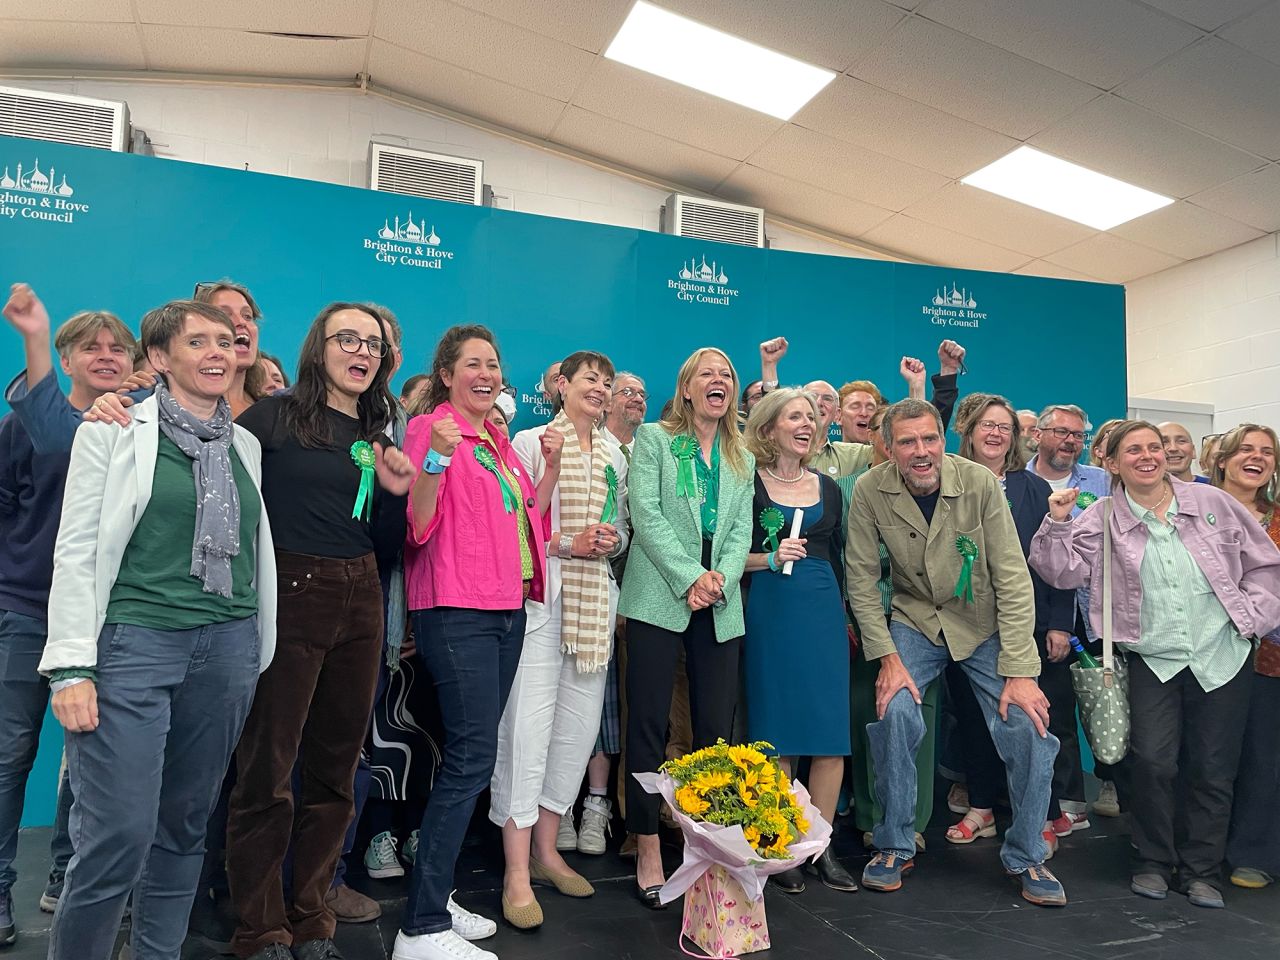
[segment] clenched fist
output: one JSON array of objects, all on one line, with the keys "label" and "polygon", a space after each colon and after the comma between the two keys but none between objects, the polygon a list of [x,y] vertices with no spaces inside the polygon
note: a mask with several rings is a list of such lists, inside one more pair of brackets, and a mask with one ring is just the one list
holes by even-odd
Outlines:
[{"label": "clenched fist", "polygon": [[444,416],[434,422],[432,426],[431,448],[441,455],[450,458],[461,442],[462,436],[460,429],[452,416]]},{"label": "clenched fist", "polygon": [[1069,488],[1053,492],[1050,496],[1048,501],[1050,514],[1054,521],[1061,522],[1069,520],[1073,509],[1076,505],[1079,492],[1078,488]]},{"label": "clenched fist", "polygon": [[556,428],[548,426],[544,431],[541,437],[541,451],[548,469],[555,470],[559,469],[565,436]]}]

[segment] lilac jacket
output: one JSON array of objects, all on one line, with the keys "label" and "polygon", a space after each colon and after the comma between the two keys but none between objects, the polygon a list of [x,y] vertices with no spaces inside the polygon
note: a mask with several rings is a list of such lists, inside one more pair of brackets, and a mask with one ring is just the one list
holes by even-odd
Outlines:
[{"label": "lilac jacket", "polygon": [[[1280,553],[1262,528],[1237,500],[1215,487],[1172,480],[1177,503],[1175,522],[1181,539],[1243,637],[1265,636],[1280,625]],[[1088,614],[1095,632],[1102,634],[1102,522],[1105,499],[1101,499],[1070,522],[1056,522],[1048,515],[1033,539],[1028,562],[1052,587],[1077,588],[1092,585]],[[1140,571],[1148,535],[1146,525],[1133,512],[1125,495],[1115,496],[1111,519],[1113,566],[1113,641],[1121,643],[1139,643],[1142,632],[1140,620],[1142,593]]]}]

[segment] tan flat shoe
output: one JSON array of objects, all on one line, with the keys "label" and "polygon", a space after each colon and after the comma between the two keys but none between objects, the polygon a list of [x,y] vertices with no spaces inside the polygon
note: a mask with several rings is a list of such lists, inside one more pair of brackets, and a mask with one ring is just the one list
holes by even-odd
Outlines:
[{"label": "tan flat shoe", "polygon": [[514,927],[521,930],[531,930],[540,927],[544,921],[543,911],[536,899],[530,904],[519,906],[512,905],[504,894],[501,900],[504,919]]},{"label": "tan flat shoe", "polygon": [[563,895],[576,898],[585,898],[593,896],[595,891],[592,885],[580,875],[574,872],[566,874],[554,874],[538,861],[531,857],[529,867],[531,881],[551,884]]}]

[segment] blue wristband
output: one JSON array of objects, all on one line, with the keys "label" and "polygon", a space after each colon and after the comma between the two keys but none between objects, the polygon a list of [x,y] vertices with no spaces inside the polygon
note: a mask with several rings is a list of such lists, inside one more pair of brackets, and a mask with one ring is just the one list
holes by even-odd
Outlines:
[{"label": "blue wristband", "polygon": [[767,562],[770,570],[774,572],[778,572],[779,568],[776,563],[776,559],[777,551],[772,551],[767,556]]},{"label": "blue wristband", "polygon": [[422,465],[422,468],[425,473],[434,475],[443,473],[451,460],[451,458],[445,458],[433,449],[428,449],[427,453]]}]

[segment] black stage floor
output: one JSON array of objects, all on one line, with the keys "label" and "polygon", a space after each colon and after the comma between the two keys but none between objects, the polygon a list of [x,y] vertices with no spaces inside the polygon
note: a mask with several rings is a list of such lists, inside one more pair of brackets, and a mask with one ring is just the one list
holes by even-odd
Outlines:
[{"label": "black stage floor", "polygon": [[[942,835],[952,816],[942,804],[927,837],[928,847],[901,891],[891,894],[833,892],[811,879],[803,895],[790,896],[770,890],[765,897],[773,949],[759,956],[785,960],[864,957],[879,960],[987,960],[1277,960],[1280,956],[1280,888],[1249,892],[1226,886],[1226,911],[1198,909],[1174,893],[1164,903],[1141,899],[1128,892],[1128,821],[1093,818],[1093,827],[1066,839],[1051,865],[1065,885],[1071,905],[1059,911],[1034,907],[1021,900],[1016,885],[1001,874],[996,840],[980,840],[970,846],[951,846]],[[538,888],[547,921],[540,930],[525,935],[501,923],[498,935],[481,944],[504,960],[546,960],[679,958],[680,904],[654,914],[633,900],[632,864],[612,852],[600,858],[569,855],[570,861],[597,887],[596,897],[583,901],[566,899],[549,888]],[[37,910],[47,863],[48,829],[21,833],[18,860],[20,878],[14,892],[20,942],[0,954],[2,960],[33,960],[45,957],[50,916]],[[375,923],[339,926],[336,941],[348,960],[388,959],[403,904],[401,880],[377,881],[353,872],[351,884],[381,901],[385,915]],[[460,863],[458,901],[491,917],[500,918],[501,856],[497,831],[478,824]],[[867,860],[859,838],[846,818],[837,825],[836,855],[857,872]],[[216,954],[191,937],[183,951],[183,960],[206,960]],[[669,869],[678,864],[679,847],[668,847]]]}]

